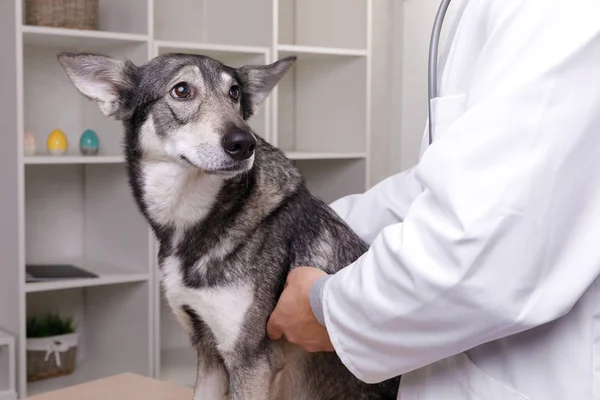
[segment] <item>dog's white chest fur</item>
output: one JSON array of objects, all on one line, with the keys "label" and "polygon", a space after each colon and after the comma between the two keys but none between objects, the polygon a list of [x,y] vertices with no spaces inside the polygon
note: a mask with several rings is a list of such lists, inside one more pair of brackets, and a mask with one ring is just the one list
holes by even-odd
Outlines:
[{"label": "dog's white chest fur", "polygon": [[166,162],[150,162],[143,164],[144,185],[143,183],[144,197],[150,215],[158,223],[162,225],[168,225],[172,224],[178,227],[183,228],[199,221],[207,214],[213,204],[222,185],[222,178],[207,176],[201,172],[172,163]]},{"label": "dog's white chest fur", "polygon": [[184,285],[179,260],[174,256],[170,256],[165,261],[162,267],[164,291],[169,302],[180,322],[191,329],[189,325],[189,318],[180,310],[184,305],[193,309],[198,316],[204,321],[211,330],[215,338],[219,350],[223,352],[233,351],[244,322],[246,313],[253,302],[254,295],[253,288],[246,284],[239,284],[196,289],[189,288]]}]

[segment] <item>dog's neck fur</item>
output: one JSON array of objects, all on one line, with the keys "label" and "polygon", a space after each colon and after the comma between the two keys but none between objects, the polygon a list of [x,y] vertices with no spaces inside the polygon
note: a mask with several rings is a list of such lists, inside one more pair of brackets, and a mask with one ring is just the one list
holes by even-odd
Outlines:
[{"label": "dog's neck fur", "polygon": [[[296,192],[302,182],[301,175],[284,156],[282,152],[258,138],[254,165],[251,170],[231,178],[215,175],[209,175],[194,168],[168,161],[152,160],[145,160],[139,155],[128,154],[127,161],[130,179],[136,201],[152,227],[162,247],[175,247],[182,237],[191,230],[200,231],[215,221],[229,221],[234,231],[229,237],[242,237],[251,230],[275,208],[281,204],[282,199]],[[248,200],[254,205],[251,213],[246,213],[244,218],[236,218],[241,215]]]},{"label": "dog's neck fur", "polygon": [[162,226],[171,226],[180,229],[185,229],[201,221],[207,214],[212,207],[225,181],[223,177],[217,175],[211,176],[189,167],[170,162],[152,161],[143,161],[141,164],[143,192],[143,199],[149,215],[153,223]]}]

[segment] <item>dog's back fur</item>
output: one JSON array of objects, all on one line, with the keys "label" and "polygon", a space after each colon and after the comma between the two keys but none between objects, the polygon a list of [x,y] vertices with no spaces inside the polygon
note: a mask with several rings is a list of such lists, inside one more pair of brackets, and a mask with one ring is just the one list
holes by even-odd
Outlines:
[{"label": "dog's back fur", "polygon": [[[168,134],[157,132],[166,126],[178,135],[189,131],[191,122],[181,122],[184,113],[172,99],[147,101],[139,87],[148,84],[163,85],[158,78],[127,64],[118,64],[118,72],[103,59],[96,69],[109,68],[113,72],[95,71],[90,75],[90,60],[81,65],[86,55],[64,55],[61,61],[75,84],[85,94],[98,102],[107,115],[119,114],[126,130],[125,151],[132,192],[142,213],[146,216],[160,244],[159,257],[165,293],[174,312],[189,334],[199,357],[195,399],[220,400],[227,391],[231,400],[395,400],[398,392],[399,378],[372,385],[361,382],[350,373],[335,353],[310,353],[284,340],[273,342],[266,335],[267,321],[276,304],[291,268],[310,265],[332,274],[355,261],[367,250],[366,244],[323,202],[308,191],[300,173],[284,154],[257,135],[252,166],[239,173],[208,173],[197,165],[207,158],[189,154],[187,146],[180,159],[162,150],[162,144]],[[213,60],[199,59],[197,63],[208,63],[211,74],[238,81],[244,91],[252,92],[242,72],[230,69]],[[98,94],[89,88],[99,76],[111,76],[119,73],[116,94]],[[226,121],[239,127],[250,114],[243,101],[234,107],[225,106],[217,116],[235,110],[239,110],[240,120]],[[138,87],[130,93],[127,85]],[[177,62],[163,59],[155,62]]]}]

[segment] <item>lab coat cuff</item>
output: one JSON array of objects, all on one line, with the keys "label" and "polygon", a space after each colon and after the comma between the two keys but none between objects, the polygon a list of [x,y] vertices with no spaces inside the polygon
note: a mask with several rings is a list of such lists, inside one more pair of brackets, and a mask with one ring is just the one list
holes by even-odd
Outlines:
[{"label": "lab coat cuff", "polygon": [[327,275],[320,278],[315,281],[311,289],[309,298],[310,302],[311,308],[316,319],[325,327],[325,320],[323,306],[323,290],[327,281],[328,281],[331,276]]}]

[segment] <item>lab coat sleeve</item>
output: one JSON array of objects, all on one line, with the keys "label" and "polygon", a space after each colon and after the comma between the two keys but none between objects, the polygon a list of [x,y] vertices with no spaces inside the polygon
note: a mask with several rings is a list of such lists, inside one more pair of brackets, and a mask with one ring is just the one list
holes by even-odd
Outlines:
[{"label": "lab coat sleeve", "polygon": [[330,205],[336,212],[352,229],[361,239],[370,244],[375,238],[386,226],[401,222],[404,218],[412,202],[421,191],[421,187],[415,178],[415,168],[413,167],[390,177],[382,181],[363,194],[349,195],[334,202]]},{"label": "lab coat sleeve", "polygon": [[[485,343],[541,325],[566,314],[600,273],[598,260],[580,256],[593,247],[596,235],[586,229],[592,207],[588,204],[600,190],[598,150],[600,146],[600,92],[598,85],[600,58],[600,7],[597,1],[509,1],[503,2],[479,1],[490,13],[480,15],[486,22],[486,34],[472,40],[485,40],[466,100],[465,113],[450,123],[424,154],[414,174],[424,191],[416,197],[402,222],[384,227],[362,258],[328,279],[323,288],[323,313],[328,331],[339,357],[354,375],[366,382],[377,382],[402,374]],[[355,208],[366,219],[372,210]]]}]

